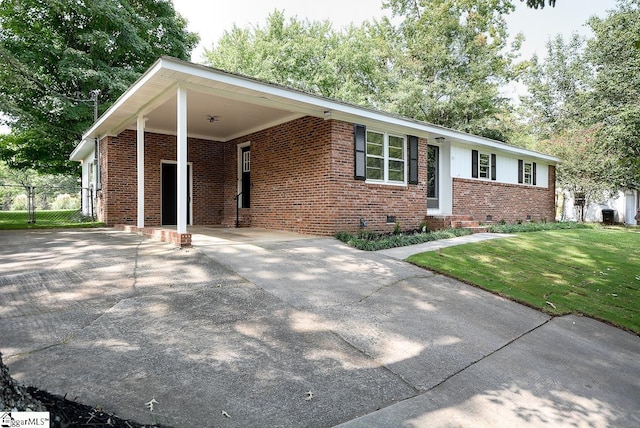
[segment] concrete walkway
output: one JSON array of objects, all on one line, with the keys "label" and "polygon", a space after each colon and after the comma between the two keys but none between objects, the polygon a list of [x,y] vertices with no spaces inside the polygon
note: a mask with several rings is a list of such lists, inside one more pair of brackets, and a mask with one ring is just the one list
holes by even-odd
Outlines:
[{"label": "concrete walkway", "polygon": [[439,240],[413,245],[388,249],[378,251],[380,254],[401,260],[405,259],[412,255],[423,252],[434,251],[452,246],[489,240],[512,237],[516,235],[509,234],[487,233],[478,233],[469,235],[461,236],[448,239]]},{"label": "concrete walkway", "polygon": [[[572,316],[552,319],[536,311],[382,254],[361,252],[329,238],[245,241],[194,235],[194,250],[182,250],[134,236],[107,230],[0,232],[0,348],[14,378],[143,423],[157,422],[178,427],[327,427],[331,426],[424,427],[475,426],[636,427],[640,422],[640,338],[591,319]],[[159,402],[151,415],[144,406],[153,397]]]}]

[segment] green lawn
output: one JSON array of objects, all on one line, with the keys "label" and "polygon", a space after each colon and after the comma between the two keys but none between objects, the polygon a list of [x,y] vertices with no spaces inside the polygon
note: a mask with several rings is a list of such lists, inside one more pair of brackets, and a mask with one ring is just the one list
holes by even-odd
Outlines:
[{"label": "green lawn", "polygon": [[27,223],[28,217],[27,211],[0,211],[0,229],[16,229],[39,228],[84,227],[95,227],[103,225],[103,223],[94,222],[81,216],[78,210],[38,210],[36,213],[36,222],[32,224]]},{"label": "green lawn", "polygon": [[640,229],[615,227],[521,233],[515,237],[445,248],[439,251],[422,253],[410,257],[408,261],[431,270],[442,273],[552,314],[557,315],[572,313],[587,315],[640,334]]}]

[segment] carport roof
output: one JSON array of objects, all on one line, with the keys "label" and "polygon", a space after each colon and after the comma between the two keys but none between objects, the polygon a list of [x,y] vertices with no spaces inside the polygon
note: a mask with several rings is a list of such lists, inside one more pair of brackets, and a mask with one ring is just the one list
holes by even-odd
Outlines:
[{"label": "carport roof", "polygon": [[80,143],[71,154],[70,159],[79,161],[87,157],[93,149],[95,139],[117,135],[126,129],[135,129],[138,116],[146,117],[145,131],[175,135],[177,124],[177,87],[187,89],[187,132],[190,137],[224,142],[304,116],[310,116],[362,124],[392,132],[415,135],[430,139],[441,137],[461,143],[483,146],[497,150],[545,160],[552,163],[559,162],[558,158],[505,144],[500,142],[399,116],[330,99],[262,81],[169,57],[161,57],[86,131]]}]

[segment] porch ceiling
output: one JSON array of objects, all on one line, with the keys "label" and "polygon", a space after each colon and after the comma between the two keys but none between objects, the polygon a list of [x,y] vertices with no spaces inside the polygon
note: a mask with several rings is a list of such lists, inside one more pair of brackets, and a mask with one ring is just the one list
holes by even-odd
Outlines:
[{"label": "porch ceiling", "polygon": [[[190,88],[187,92],[187,124],[188,136],[193,137],[221,141],[226,141],[281,123],[289,121],[302,115],[277,108],[253,104],[235,99],[209,93],[200,92]],[[166,134],[175,134],[177,127],[177,119],[176,96],[174,95],[145,115],[147,119],[146,130]],[[135,117],[126,127],[135,129]],[[212,116],[215,120],[211,121]]]}]

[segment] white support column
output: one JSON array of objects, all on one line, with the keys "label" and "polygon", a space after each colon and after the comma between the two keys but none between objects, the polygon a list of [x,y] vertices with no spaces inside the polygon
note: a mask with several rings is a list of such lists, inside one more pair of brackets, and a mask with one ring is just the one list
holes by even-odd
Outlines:
[{"label": "white support column", "polygon": [[137,228],[144,228],[144,213],[145,209],[144,198],[145,185],[144,172],[144,153],[145,125],[146,119],[140,114],[137,119]]},{"label": "white support column", "polygon": [[185,88],[178,87],[177,92],[177,233],[187,233],[187,177],[187,93]]}]

